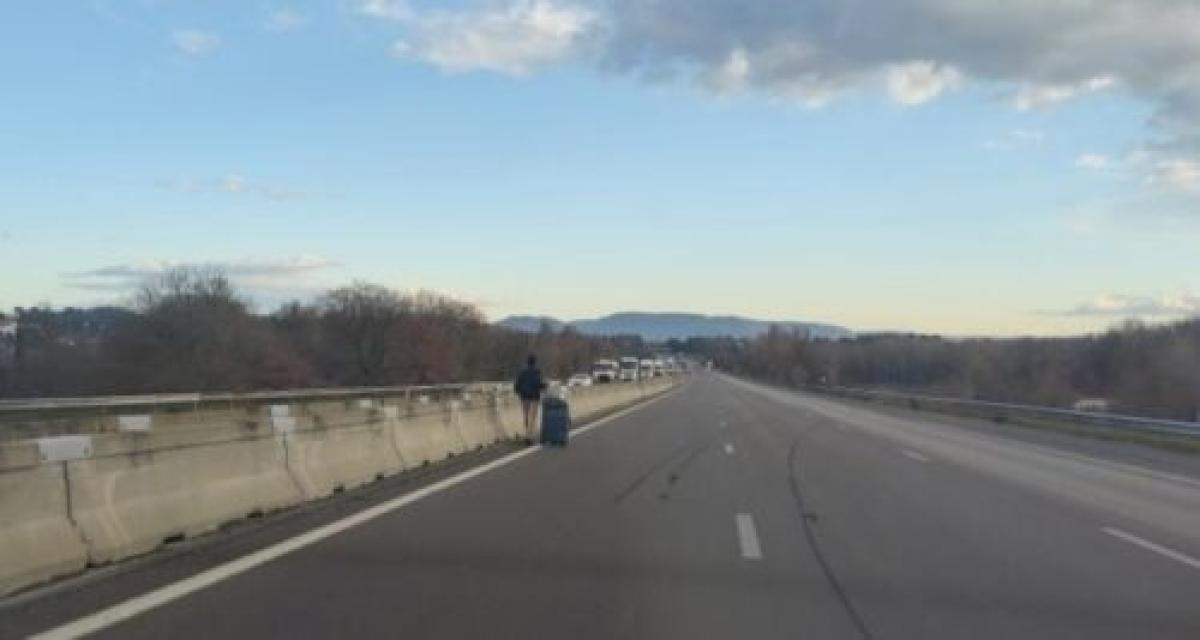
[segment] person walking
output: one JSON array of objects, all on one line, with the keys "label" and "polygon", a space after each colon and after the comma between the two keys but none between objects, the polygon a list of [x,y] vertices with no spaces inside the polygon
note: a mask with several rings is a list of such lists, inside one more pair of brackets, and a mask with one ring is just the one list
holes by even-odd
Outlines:
[{"label": "person walking", "polygon": [[541,373],[536,366],[536,356],[530,354],[526,361],[526,366],[519,374],[513,386],[515,392],[521,400],[527,443],[533,443],[540,397],[546,386],[542,378]]}]

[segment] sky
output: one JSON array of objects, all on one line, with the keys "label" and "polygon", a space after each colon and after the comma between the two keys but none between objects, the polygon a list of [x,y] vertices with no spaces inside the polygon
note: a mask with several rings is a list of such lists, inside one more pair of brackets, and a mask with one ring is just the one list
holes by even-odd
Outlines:
[{"label": "sky", "polygon": [[1200,3],[1171,0],[1014,0],[1000,4],[954,0],[454,0],[329,0],[321,2],[102,0],[56,3],[21,0],[6,4],[0,24],[0,307],[124,303],[139,283],[174,265],[216,265],[262,309],[360,279],[404,290],[431,289],[472,301],[494,320],[513,313],[585,318],[623,310],[688,311],[831,322],[859,330],[910,330],[963,335],[1069,334],[1104,329],[1128,317],[1166,321],[1200,313]]}]

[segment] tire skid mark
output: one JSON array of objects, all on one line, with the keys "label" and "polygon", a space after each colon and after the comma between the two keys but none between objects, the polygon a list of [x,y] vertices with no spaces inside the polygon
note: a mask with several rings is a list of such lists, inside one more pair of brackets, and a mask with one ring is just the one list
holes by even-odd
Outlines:
[{"label": "tire skid mark", "polygon": [[796,439],[789,448],[788,461],[788,475],[790,488],[797,505],[800,523],[806,540],[831,588],[841,603],[851,621],[865,640],[872,640],[873,636],[860,613],[838,578],[825,556],[820,545],[812,525],[817,519],[816,515],[808,510],[803,495],[797,475],[798,463],[798,453],[800,441]]}]

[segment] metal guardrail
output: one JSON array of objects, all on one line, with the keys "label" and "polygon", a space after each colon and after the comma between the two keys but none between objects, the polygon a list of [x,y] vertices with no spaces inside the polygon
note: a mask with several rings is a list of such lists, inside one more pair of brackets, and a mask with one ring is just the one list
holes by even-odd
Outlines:
[{"label": "metal guardrail", "polygon": [[204,406],[303,400],[344,399],[412,394],[442,394],[511,389],[511,381],[480,381],[477,382],[425,385],[362,387],[312,388],[235,393],[231,392],[203,393],[173,393],[111,396],[14,399],[0,399],[0,420],[10,414],[63,410],[92,411],[103,414],[114,410]]},{"label": "metal guardrail", "polygon": [[[300,389],[238,393],[179,393],[94,397],[14,399],[0,400],[0,444],[42,437],[104,433],[111,431],[142,431],[147,429],[151,415],[235,409],[255,412],[273,404],[303,404],[307,402],[398,399],[402,402],[419,402],[472,401],[477,398],[498,398],[511,393],[511,382],[482,381],[476,382],[430,385]],[[95,419],[114,419],[118,420],[112,425]],[[552,390],[558,382],[550,381]],[[136,423],[137,427],[126,426]]]},{"label": "metal guardrail", "polygon": [[0,400],[0,419],[6,414],[61,410],[90,410],[103,413],[111,409],[145,408],[190,406],[190,407],[219,404],[260,403],[275,401],[294,401],[300,399],[332,399],[422,393],[439,393],[468,392],[472,390],[507,386],[508,383],[492,382],[473,382],[469,383],[405,386],[331,388],[318,388],[238,393],[177,393],[92,397],[18,399]]},{"label": "metal guardrail", "polygon": [[1086,412],[1052,407],[996,402],[959,398],[898,393],[889,391],[823,386],[811,386],[807,390],[865,399],[883,399],[900,401],[909,405],[941,406],[959,409],[977,410],[989,413],[994,416],[1050,419],[1113,429],[1119,429],[1196,438],[1200,438],[1200,422],[1160,419],[1099,412]]}]

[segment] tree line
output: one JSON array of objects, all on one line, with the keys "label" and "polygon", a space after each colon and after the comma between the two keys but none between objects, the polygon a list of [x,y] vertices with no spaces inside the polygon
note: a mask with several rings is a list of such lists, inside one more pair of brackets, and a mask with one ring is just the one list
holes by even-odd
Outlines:
[{"label": "tree line", "polygon": [[876,388],[1004,402],[1069,407],[1082,398],[1104,398],[1113,411],[1145,416],[1189,420],[1200,419],[1200,318],[1159,326],[1130,321],[1103,333],[1074,337],[994,339],[957,339],[911,334],[878,334],[837,341],[810,340],[804,333],[774,328],[754,339],[696,338],[684,342],[685,349],[711,359],[719,368],[777,384],[791,386],[827,385]]},{"label": "tree line", "polygon": [[561,378],[588,368],[596,359],[645,350],[640,337],[586,337],[569,328],[557,330],[547,326],[532,334],[491,325],[480,310],[469,303],[432,292],[409,293],[361,282],[328,291],[311,302],[292,302],[267,315],[253,314],[251,304],[218,269],[182,268],[169,271],[140,288],[131,307],[53,310],[48,308],[18,309],[15,316],[18,329],[0,351],[0,397],[37,397],[132,394],[140,393],[241,391],[316,387],[412,385],[511,379],[532,352],[547,376]]}]

